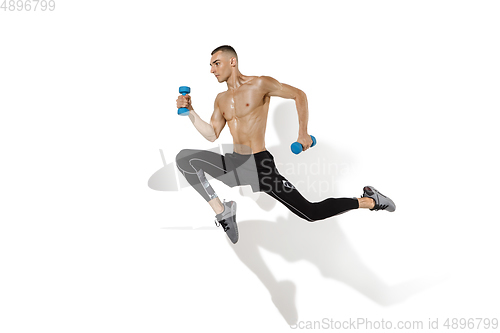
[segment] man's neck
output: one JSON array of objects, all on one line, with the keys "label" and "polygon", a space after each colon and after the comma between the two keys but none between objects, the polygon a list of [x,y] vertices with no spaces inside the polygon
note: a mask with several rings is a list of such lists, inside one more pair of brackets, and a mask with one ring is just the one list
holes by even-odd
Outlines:
[{"label": "man's neck", "polygon": [[228,90],[234,90],[238,88],[243,84],[244,84],[246,80],[246,76],[242,75],[239,71],[240,70],[235,70],[227,80],[226,82],[227,84]]}]

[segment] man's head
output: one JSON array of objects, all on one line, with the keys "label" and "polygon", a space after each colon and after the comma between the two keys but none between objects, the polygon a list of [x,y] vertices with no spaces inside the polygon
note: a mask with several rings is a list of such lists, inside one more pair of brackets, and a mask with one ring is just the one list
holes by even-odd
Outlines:
[{"label": "man's head", "polygon": [[231,46],[227,45],[223,45],[213,50],[211,54],[212,56],[210,62],[211,70],[210,72],[214,74],[219,82],[225,82],[231,76],[233,69],[238,69],[238,59],[236,51]]}]

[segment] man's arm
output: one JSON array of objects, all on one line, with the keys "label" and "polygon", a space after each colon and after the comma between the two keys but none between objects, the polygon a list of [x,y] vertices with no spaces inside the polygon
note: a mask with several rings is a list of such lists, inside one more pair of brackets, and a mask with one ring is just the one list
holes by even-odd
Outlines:
[{"label": "man's arm", "polygon": [[211,118],[211,125],[214,130],[215,137],[214,141],[218,138],[220,134],[226,123],[226,119],[223,116],[221,111],[220,113],[219,104],[218,106],[219,95],[218,95],[214,103],[214,111]]},{"label": "man's arm", "polygon": [[296,107],[298,113],[299,127],[299,133],[297,142],[301,143],[303,147],[303,150],[307,150],[312,144],[312,140],[308,134],[307,129],[309,112],[308,111],[308,106],[307,97],[305,93],[299,89],[286,84],[281,83],[273,78],[264,76],[260,78],[262,87],[267,93],[265,94],[270,97],[275,96],[287,99],[295,99]]},{"label": "man's arm", "polygon": [[213,142],[215,141],[217,137],[216,137],[214,129],[211,125],[202,120],[199,116],[194,110],[190,110],[189,115],[189,117],[193,124],[200,134],[202,134],[208,141]]},{"label": "man's arm", "polygon": [[218,138],[226,122],[219,110],[218,103],[218,95],[215,101],[214,110],[211,120],[211,125],[201,119],[197,113],[193,109],[189,95],[185,96],[179,96],[179,99],[184,99],[184,101],[178,101],[178,107],[186,107],[190,110],[189,114],[189,118],[192,122],[195,127],[208,141],[213,142]]}]

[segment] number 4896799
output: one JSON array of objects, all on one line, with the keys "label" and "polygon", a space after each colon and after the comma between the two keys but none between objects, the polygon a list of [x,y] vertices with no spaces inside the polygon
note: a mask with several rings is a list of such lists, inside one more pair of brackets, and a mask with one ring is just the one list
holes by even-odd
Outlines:
[{"label": "number 4896799", "polygon": [[4,0],[1,5],[0,9],[6,11],[54,11],[56,6],[55,0],[48,0],[50,1],[44,0]]}]

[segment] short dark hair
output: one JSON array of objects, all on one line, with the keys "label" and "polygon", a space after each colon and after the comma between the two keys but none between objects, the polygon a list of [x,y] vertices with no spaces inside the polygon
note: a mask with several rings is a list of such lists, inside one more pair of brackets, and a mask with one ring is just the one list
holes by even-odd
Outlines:
[{"label": "short dark hair", "polygon": [[218,52],[221,51],[230,53],[232,55],[238,59],[237,53],[236,52],[234,48],[228,45],[223,45],[218,47],[212,51],[211,55],[213,55]]}]

